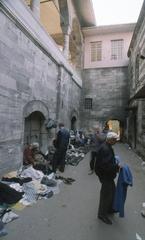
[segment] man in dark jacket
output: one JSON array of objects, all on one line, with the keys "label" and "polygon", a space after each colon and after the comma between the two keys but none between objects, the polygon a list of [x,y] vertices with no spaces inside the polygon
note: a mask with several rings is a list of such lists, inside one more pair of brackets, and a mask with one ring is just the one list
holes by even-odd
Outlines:
[{"label": "man in dark jacket", "polygon": [[119,171],[119,165],[116,163],[114,153],[112,146],[113,145],[117,142],[118,135],[117,134],[113,132],[109,132],[106,137],[106,140],[102,145],[98,153],[98,158],[95,165],[95,171],[102,185],[101,187],[100,196],[100,200],[98,212],[98,218],[100,219],[107,224],[112,224],[111,220],[108,218],[108,214],[113,213],[113,209],[112,208],[115,191],[115,184],[114,180],[118,171]]},{"label": "man in dark jacket", "polygon": [[57,168],[59,165],[59,170],[62,172],[64,172],[65,166],[65,158],[67,149],[69,142],[70,135],[68,130],[65,128],[63,123],[60,123],[59,126],[59,132],[58,130],[55,142],[55,145],[56,151],[55,151],[53,160],[52,165],[52,169],[55,173]]}]

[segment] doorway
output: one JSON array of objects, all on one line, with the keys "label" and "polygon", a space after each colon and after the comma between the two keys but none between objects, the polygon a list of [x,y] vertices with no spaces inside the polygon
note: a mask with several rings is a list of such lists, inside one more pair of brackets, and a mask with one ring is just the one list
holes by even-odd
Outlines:
[{"label": "doorway", "polygon": [[32,113],[27,117],[25,118],[24,131],[24,144],[29,144],[33,142],[35,142],[39,143],[40,148],[45,151],[48,146],[48,134],[44,124],[45,120],[45,119],[44,115],[40,112],[38,111],[36,111]]},{"label": "doorway", "polygon": [[122,129],[121,124],[119,120],[109,120],[107,123],[109,127],[109,130],[114,132],[118,134],[119,138],[119,140],[121,140],[123,133],[123,127]]},{"label": "doorway", "polygon": [[73,116],[71,120],[71,131],[72,129],[75,133],[76,129],[76,124],[77,120],[75,116]]}]

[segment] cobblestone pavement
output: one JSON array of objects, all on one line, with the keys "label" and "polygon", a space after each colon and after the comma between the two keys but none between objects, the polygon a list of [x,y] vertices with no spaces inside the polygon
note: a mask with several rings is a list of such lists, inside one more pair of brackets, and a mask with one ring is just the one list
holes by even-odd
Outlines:
[{"label": "cobblestone pavement", "polygon": [[[113,225],[107,225],[97,219],[97,211],[99,198],[100,184],[95,174],[91,175],[88,175],[90,154],[89,152],[77,167],[67,166],[64,175],[62,176],[75,178],[77,180],[71,185],[66,185],[62,183],[60,187],[60,193],[47,200],[41,200],[31,207],[27,207],[23,211],[15,212],[19,214],[19,219],[6,225],[6,229],[8,230],[8,235],[3,239],[8,240],[20,239],[23,240],[96,240],[132,240],[136,239],[141,240],[145,240],[145,218],[142,217],[140,213],[142,202],[145,202],[145,172],[141,165],[142,160],[125,144],[117,144],[115,147],[115,153],[121,157],[123,161],[129,165],[133,174],[133,187],[128,188],[127,198],[125,206],[125,217],[121,219],[118,215],[112,216]],[[140,239],[135,237],[137,233]]]}]

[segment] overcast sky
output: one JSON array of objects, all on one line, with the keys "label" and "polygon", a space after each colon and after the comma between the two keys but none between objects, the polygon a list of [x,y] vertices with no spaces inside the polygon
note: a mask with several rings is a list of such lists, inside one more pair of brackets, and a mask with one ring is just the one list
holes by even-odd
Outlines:
[{"label": "overcast sky", "polygon": [[136,22],[138,18],[143,2],[143,0],[92,0],[93,2],[97,25],[119,24],[122,23],[129,23]]}]

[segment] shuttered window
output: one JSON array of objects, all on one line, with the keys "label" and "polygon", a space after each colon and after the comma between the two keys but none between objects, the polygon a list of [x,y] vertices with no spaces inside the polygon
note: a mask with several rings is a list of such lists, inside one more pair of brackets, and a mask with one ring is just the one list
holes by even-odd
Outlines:
[{"label": "shuttered window", "polygon": [[97,61],[101,61],[102,59],[102,42],[101,41],[97,41],[95,42],[91,42],[91,62]]},{"label": "shuttered window", "polygon": [[111,40],[111,60],[117,60],[122,59],[123,55],[123,47],[124,43],[123,39],[119,39],[117,40]]}]

